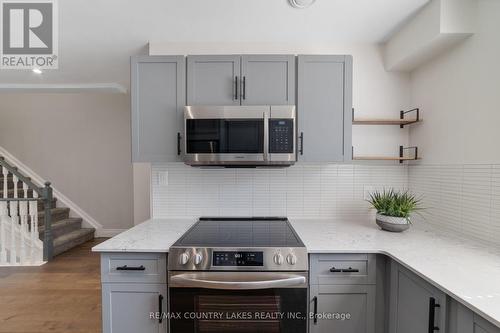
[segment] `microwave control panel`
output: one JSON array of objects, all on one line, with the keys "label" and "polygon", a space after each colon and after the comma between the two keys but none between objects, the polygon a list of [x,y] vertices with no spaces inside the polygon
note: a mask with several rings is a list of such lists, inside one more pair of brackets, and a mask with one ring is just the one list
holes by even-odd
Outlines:
[{"label": "microwave control panel", "polygon": [[294,135],[294,128],[292,119],[269,119],[269,153],[287,153],[289,154],[293,153]]}]

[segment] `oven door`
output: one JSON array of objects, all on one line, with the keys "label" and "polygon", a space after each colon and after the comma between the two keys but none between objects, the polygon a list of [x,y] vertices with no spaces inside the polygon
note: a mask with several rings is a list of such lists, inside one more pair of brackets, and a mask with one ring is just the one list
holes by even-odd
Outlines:
[{"label": "oven door", "polygon": [[186,164],[195,165],[201,165],[248,164],[252,165],[259,164],[266,164],[269,159],[268,145],[269,146],[268,130],[270,111],[270,106],[255,106],[249,107],[237,106],[187,106],[184,115],[185,121],[184,160]]},{"label": "oven door", "polygon": [[206,333],[210,332],[225,333],[248,333],[252,332],[269,333],[305,333],[307,329],[307,272],[296,273],[276,272],[169,272],[170,322],[171,333]]}]

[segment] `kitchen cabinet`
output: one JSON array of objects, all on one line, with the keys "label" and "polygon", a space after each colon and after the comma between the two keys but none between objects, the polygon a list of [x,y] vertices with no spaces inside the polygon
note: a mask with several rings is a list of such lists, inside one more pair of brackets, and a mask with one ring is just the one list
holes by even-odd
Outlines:
[{"label": "kitchen cabinet", "polygon": [[187,105],[240,105],[240,90],[241,66],[241,57],[237,55],[199,55],[195,56],[188,56],[187,61]]},{"label": "kitchen cabinet", "polygon": [[131,98],[132,154],[132,162],[168,162],[181,161],[178,149],[178,138],[182,133],[183,109],[186,100],[185,85],[185,58],[181,56],[133,56],[131,60]]},{"label": "kitchen cabinet", "polygon": [[241,105],[295,105],[295,56],[291,55],[244,55],[241,64],[242,96]]},{"label": "kitchen cabinet", "polygon": [[454,300],[449,301],[449,332],[454,333],[500,333],[500,328],[494,325],[486,320],[480,316]]},{"label": "kitchen cabinet", "polygon": [[[373,333],[378,332],[375,315],[376,311],[376,265],[377,259],[375,255],[359,254],[311,254],[310,259],[310,312],[314,316],[309,321],[309,333],[339,332],[346,333]],[[317,315],[316,320],[313,318]]]},{"label": "kitchen cabinet", "polygon": [[197,55],[187,57],[187,105],[295,105],[295,57],[291,55]]},{"label": "kitchen cabinet", "polygon": [[300,55],[298,59],[297,88],[297,102],[299,142],[299,160],[307,162],[340,162],[352,160],[352,56],[322,55]]},{"label": "kitchen cabinet", "polygon": [[102,287],[103,333],[166,333],[168,324],[166,319],[160,320],[150,316],[157,313],[166,312],[167,302],[167,288],[166,284],[138,284],[116,283],[105,283]]},{"label": "kitchen cabinet", "polygon": [[315,322],[314,318],[310,320],[310,333],[328,333],[332,332],[353,333],[371,333],[375,332],[375,285],[312,285],[310,290],[312,313],[320,315]]},{"label": "kitchen cabinet", "polygon": [[102,302],[102,315],[103,333],[135,333],[139,332],[150,333],[166,333],[168,326],[167,319],[157,317],[162,312],[167,312],[167,301],[166,254],[162,253],[101,253],[101,262]]},{"label": "kitchen cabinet", "polygon": [[434,332],[446,332],[446,328],[447,298],[445,294],[408,270],[392,260],[390,267],[390,293],[389,326],[389,333],[411,333]]}]

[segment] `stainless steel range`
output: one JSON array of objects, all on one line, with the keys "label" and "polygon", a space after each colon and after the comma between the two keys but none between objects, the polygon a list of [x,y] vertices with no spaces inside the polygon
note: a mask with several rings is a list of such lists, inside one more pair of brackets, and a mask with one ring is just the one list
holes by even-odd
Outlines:
[{"label": "stainless steel range", "polygon": [[170,295],[170,313],[181,314],[171,320],[171,333],[190,332],[306,332],[307,324],[307,312],[308,258],[306,248],[286,218],[200,218],[198,222],[179,239],[169,250],[168,265],[168,279]]}]

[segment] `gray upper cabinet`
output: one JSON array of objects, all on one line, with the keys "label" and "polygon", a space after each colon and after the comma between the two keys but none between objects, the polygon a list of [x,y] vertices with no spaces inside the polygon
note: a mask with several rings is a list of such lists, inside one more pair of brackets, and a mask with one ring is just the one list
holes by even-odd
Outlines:
[{"label": "gray upper cabinet", "polygon": [[187,77],[187,105],[239,105],[241,92],[240,87],[241,57],[238,55],[198,55],[194,56],[188,56]]},{"label": "gray upper cabinet", "polygon": [[320,55],[300,55],[298,59],[298,89],[297,101],[299,136],[299,160],[309,162],[336,162],[351,161],[352,154],[352,56]]},{"label": "gray upper cabinet", "polygon": [[391,261],[390,286],[389,333],[416,333],[429,332],[429,326],[432,325],[435,332],[447,332],[446,324],[447,302],[446,295],[397,263]]},{"label": "gray upper cabinet", "polygon": [[183,107],[185,103],[185,58],[181,56],[136,56],[131,58],[131,101],[132,117],[131,121],[132,127],[132,162],[165,162],[180,161],[180,156],[178,156],[177,137],[182,128]]},{"label": "gray upper cabinet", "polygon": [[295,57],[290,55],[197,55],[188,57],[187,64],[187,105],[295,105]]},{"label": "gray upper cabinet", "polygon": [[243,55],[241,63],[241,105],[295,105],[295,56],[291,55]]}]

